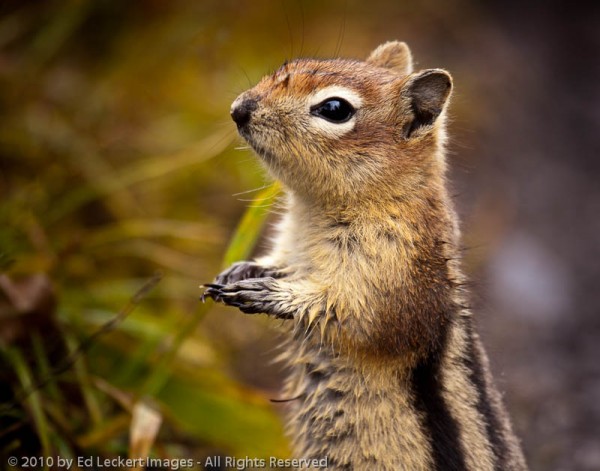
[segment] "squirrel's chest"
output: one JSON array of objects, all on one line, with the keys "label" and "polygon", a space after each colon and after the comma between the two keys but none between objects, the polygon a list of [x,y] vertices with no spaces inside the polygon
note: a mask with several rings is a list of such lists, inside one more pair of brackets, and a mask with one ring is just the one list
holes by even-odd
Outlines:
[{"label": "squirrel's chest", "polygon": [[363,229],[350,228],[346,225],[303,225],[294,224],[285,228],[285,235],[281,241],[281,248],[287,253],[288,265],[321,276],[332,282],[343,273],[343,283],[352,280],[357,283],[377,273],[387,272],[388,276],[400,273],[401,266],[408,258],[408,250],[404,243],[399,232],[394,232],[378,227]]}]

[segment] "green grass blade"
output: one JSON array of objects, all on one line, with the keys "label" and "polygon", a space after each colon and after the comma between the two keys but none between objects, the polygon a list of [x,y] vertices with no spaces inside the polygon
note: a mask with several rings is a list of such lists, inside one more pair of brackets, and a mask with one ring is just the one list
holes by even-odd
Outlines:
[{"label": "green grass blade", "polygon": [[25,398],[25,403],[29,406],[42,448],[44,456],[51,456],[50,437],[48,423],[42,407],[42,396],[40,391],[35,389],[31,390],[33,384],[32,373],[23,356],[18,348],[9,348],[3,351],[8,361],[12,366],[18,378],[23,391],[31,391]]},{"label": "green grass blade", "polygon": [[[91,420],[94,425],[99,425],[102,421],[102,414],[101,409],[94,391],[92,385],[83,356],[78,356],[74,362],[73,367],[78,384]],[[70,352],[69,355],[72,355],[77,348],[77,341],[69,335],[65,335],[65,339]]]},{"label": "green grass blade", "polygon": [[48,383],[44,386],[47,391],[50,398],[57,403],[64,403],[64,399],[56,382],[56,377],[51,373],[51,368],[48,362],[48,356],[42,340],[38,332],[34,332],[31,338],[33,347],[33,351],[35,358],[40,378],[48,378]]},{"label": "green grass blade", "polygon": [[264,207],[274,200],[281,192],[281,184],[275,181],[274,184],[261,191],[246,211],[239,223],[231,239],[223,260],[223,269],[238,261],[247,259],[250,255],[260,235],[269,212]]},{"label": "green grass blade", "polygon": [[199,440],[224,449],[234,455],[259,457],[264,458],[269,456],[288,457],[289,451],[281,421],[273,407],[263,395],[252,390],[240,387],[223,376],[212,384],[210,380],[198,381],[191,377],[173,377],[156,398],[165,405],[165,420],[173,422]]}]

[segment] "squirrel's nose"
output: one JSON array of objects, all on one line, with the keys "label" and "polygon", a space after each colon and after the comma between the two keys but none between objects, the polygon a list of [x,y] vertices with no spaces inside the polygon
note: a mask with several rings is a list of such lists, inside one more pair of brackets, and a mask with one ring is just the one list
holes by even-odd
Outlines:
[{"label": "squirrel's nose", "polygon": [[252,112],[257,109],[257,102],[253,99],[249,98],[245,99],[239,103],[234,103],[231,110],[231,114],[232,118],[239,128],[248,123],[250,120]]}]

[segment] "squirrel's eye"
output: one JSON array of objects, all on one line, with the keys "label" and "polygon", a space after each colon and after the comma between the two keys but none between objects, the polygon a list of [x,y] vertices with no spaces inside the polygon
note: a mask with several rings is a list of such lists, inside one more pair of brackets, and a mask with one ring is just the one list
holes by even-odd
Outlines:
[{"label": "squirrel's eye", "polygon": [[334,123],[342,123],[347,121],[354,115],[355,110],[350,103],[343,99],[339,98],[331,98],[311,108],[311,114],[317,116]]}]

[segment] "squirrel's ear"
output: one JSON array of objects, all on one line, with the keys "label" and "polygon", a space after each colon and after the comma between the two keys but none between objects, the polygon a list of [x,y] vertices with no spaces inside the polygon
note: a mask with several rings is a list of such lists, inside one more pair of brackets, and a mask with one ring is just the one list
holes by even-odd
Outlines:
[{"label": "squirrel's ear", "polygon": [[402,95],[409,100],[413,115],[413,119],[405,126],[405,136],[408,137],[415,131],[421,127],[433,124],[442,111],[452,89],[452,79],[450,75],[447,71],[440,69],[430,69],[418,73],[408,79],[405,83],[402,89]]},{"label": "squirrel's ear", "polygon": [[397,41],[391,41],[383,44],[378,47],[371,53],[366,62],[373,65],[389,69],[403,76],[408,75],[413,71],[412,55],[409,48],[406,43]]}]

